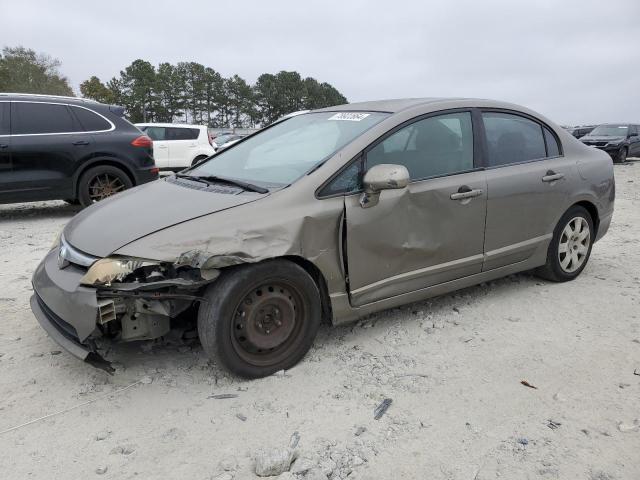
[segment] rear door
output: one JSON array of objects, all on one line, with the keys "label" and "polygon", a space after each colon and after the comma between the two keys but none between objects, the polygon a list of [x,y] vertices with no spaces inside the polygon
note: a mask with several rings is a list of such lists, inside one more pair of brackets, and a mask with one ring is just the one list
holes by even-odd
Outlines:
[{"label": "rear door", "polygon": [[10,102],[0,102],[0,202],[4,198],[7,202],[9,199],[5,197],[7,190],[11,188],[13,181],[11,155],[10,118]]},{"label": "rear door", "polygon": [[163,169],[169,168],[169,143],[166,139],[166,128],[158,126],[147,126],[142,128],[143,132],[153,140],[153,153],[156,165],[160,168]]},{"label": "rear door", "polygon": [[488,191],[485,242],[485,262],[482,270],[490,270],[526,260],[537,251],[546,248],[559,218],[568,207],[570,185],[576,183],[578,174],[575,163],[563,156],[558,139],[550,129],[534,119],[513,112],[497,111],[482,111],[485,134]]},{"label": "rear door", "polygon": [[474,138],[471,111],[457,111],[424,117],[398,129],[365,151],[364,158],[364,170],[378,164],[396,164],[406,166],[412,180],[407,188],[400,190],[388,190],[381,192],[378,204],[369,208],[361,208],[358,195],[345,196],[347,258],[349,286],[352,304],[358,306],[481,272],[486,206],[486,189],[485,174],[474,162]]},{"label": "rear door", "polygon": [[199,133],[199,129],[195,128],[181,127],[167,127],[167,138],[169,146],[169,168],[184,168],[190,166],[192,161],[196,157],[197,144],[197,140]]},{"label": "rear door", "polygon": [[11,101],[11,133],[12,193],[18,193],[24,201],[61,198],[73,198],[73,177],[77,163],[91,147],[93,139],[91,135],[85,132],[66,104],[49,102]]}]

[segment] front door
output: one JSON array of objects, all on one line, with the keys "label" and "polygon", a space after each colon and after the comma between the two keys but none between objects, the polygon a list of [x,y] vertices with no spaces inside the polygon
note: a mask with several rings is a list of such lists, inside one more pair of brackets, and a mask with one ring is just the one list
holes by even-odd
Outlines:
[{"label": "front door", "polygon": [[78,160],[87,154],[93,142],[92,135],[82,132],[82,128],[71,114],[67,105],[49,102],[40,102],[12,101],[11,106],[11,135],[12,191],[19,194],[25,201],[55,198],[74,198],[73,175],[76,170]]},{"label": "front door", "polygon": [[474,165],[474,136],[470,112],[462,111],[421,118],[398,129],[365,151],[364,169],[379,164],[403,164],[410,172],[411,182],[406,189],[382,191],[377,205],[367,208],[360,207],[359,195],[345,196],[346,226],[346,253],[351,301],[355,307],[481,272],[486,206],[486,188],[485,173]]},{"label": "front door", "polygon": [[165,169],[169,167],[169,142],[166,141],[166,128],[158,126],[149,126],[143,129],[144,133],[152,139],[153,143],[153,154],[156,166],[161,169]]},{"label": "front door", "polygon": [[629,153],[628,151],[629,156],[636,157],[640,156],[640,133],[637,125],[630,125],[628,134],[629,138]]},{"label": "front door", "polygon": [[574,161],[565,158],[560,150],[557,139],[551,130],[530,118],[506,112],[483,112],[482,117],[486,134],[487,156],[487,182],[488,188],[485,245],[485,264],[482,270],[490,270],[526,260],[541,249],[546,252],[545,248],[551,238],[557,221],[568,207],[569,197],[569,185],[576,185],[578,172]]}]

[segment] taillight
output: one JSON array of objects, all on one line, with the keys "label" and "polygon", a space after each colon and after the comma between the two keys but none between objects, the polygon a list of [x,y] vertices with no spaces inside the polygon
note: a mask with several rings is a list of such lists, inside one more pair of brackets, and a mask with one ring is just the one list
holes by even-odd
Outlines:
[{"label": "taillight", "polygon": [[146,136],[145,134],[134,139],[131,143],[132,146],[141,147],[145,147],[147,148],[152,147],[153,143],[150,137]]},{"label": "taillight", "polygon": [[210,145],[213,146],[213,137],[210,133],[208,136],[208,137]]}]

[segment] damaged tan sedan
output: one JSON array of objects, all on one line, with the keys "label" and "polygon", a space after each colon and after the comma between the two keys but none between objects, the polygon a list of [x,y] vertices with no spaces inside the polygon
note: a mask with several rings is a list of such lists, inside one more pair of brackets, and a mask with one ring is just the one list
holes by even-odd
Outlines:
[{"label": "damaged tan sedan", "polygon": [[123,193],[84,210],[71,220],[33,276],[32,311],[50,336],[77,357],[105,367],[96,340],[103,337],[117,342],[161,338],[178,322],[197,318],[197,330],[206,354],[242,377],[261,377],[297,364],[309,349],[321,322],[339,324],[374,312],[533,268],[554,282],[574,279],[585,268],[593,243],[607,232],[613,211],[614,185],[612,162],[606,153],[583,145],[549,120],[524,108],[500,102],[463,99],[410,99],[352,104],[293,115],[262,130],[186,171]]}]

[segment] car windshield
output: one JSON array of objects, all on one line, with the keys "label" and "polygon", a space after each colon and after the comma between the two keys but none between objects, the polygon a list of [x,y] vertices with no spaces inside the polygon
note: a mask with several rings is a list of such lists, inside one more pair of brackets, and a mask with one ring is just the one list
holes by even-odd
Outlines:
[{"label": "car windshield", "polygon": [[628,129],[627,125],[600,125],[590,132],[590,135],[595,136],[608,136],[617,137],[626,136]]},{"label": "car windshield", "polygon": [[276,124],[225,150],[190,171],[189,175],[202,176],[215,176],[238,180],[258,185],[279,186],[287,185],[299,178],[371,127],[386,118],[388,114],[376,112],[320,112],[295,116]]}]

